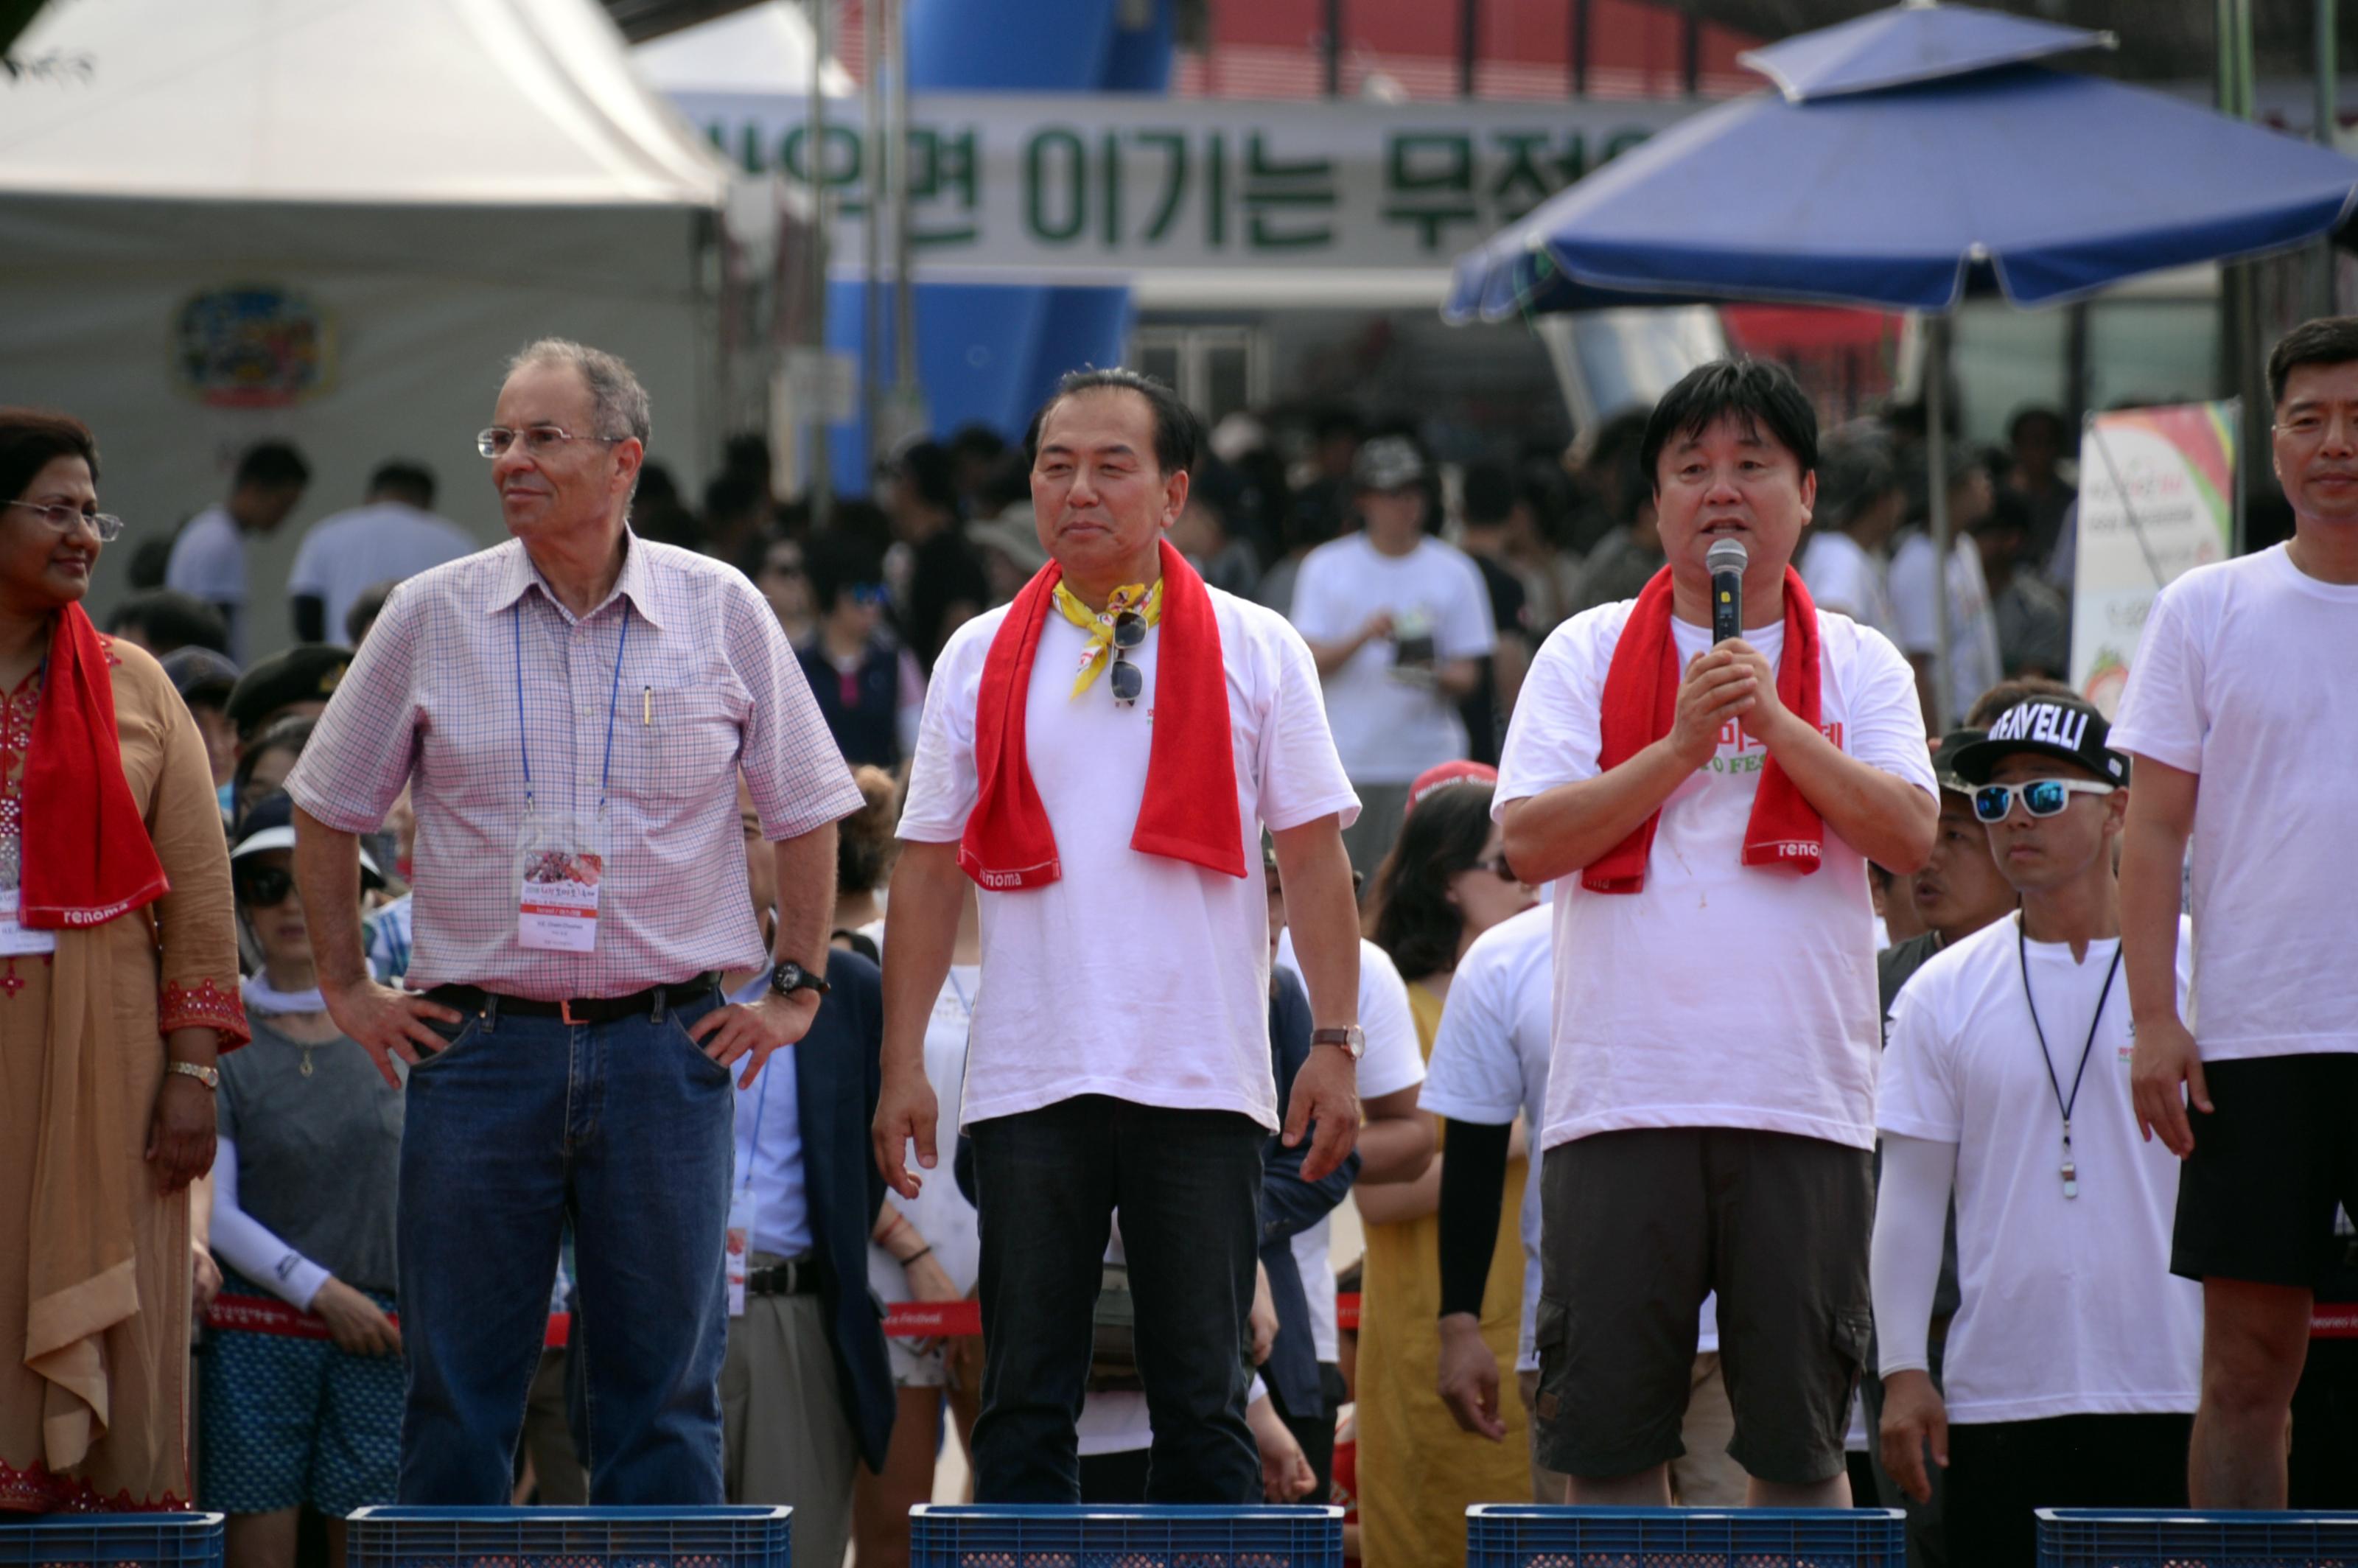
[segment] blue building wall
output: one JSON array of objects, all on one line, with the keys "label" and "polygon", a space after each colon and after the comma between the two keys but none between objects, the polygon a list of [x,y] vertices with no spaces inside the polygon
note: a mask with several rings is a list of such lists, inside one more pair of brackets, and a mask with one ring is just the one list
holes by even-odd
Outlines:
[{"label": "blue building wall", "polygon": [[[1130,328],[1130,292],[1125,287],[924,284],[913,291],[919,361],[934,434],[943,438],[967,423],[985,423],[1013,441],[1060,374],[1081,364],[1118,364]],[[910,81],[915,92],[1167,92],[1171,67],[1174,0],[908,0],[906,21]],[[830,285],[828,330],[831,346],[858,357],[862,344],[865,285],[853,281]],[[867,492],[865,427],[856,423],[837,428],[832,449],[838,491],[849,495]],[[888,304],[877,362],[889,372],[894,351]],[[1123,11],[1152,5],[1145,27],[1121,27]]]}]

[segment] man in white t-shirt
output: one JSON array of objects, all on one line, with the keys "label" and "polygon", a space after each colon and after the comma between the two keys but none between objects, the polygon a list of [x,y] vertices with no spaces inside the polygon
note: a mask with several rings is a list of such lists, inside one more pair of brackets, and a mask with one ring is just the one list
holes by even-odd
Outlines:
[{"label": "man in white t-shirt", "polygon": [[1844,432],[1826,441],[1820,454],[1820,490],[1810,535],[1795,565],[1821,610],[1836,611],[1889,637],[1895,629],[1884,547],[1899,524],[1906,500],[1888,442],[1877,434]]},{"label": "man in white t-shirt", "polygon": [[1340,833],[1357,807],[1328,732],[1309,649],[1276,613],[1206,586],[1162,535],[1184,508],[1201,431],[1184,402],[1152,378],[1120,370],[1074,372],[1036,417],[1027,441],[1037,527],[1052,560],[1013,600],[957,628],[936,659],[904,808],[886,946],[884,1080],[874,1132],[879,1166],[907,1198],[921,1189],[903,1150],[914,1139],[922,1170],[936,1166],[936,1100],[923,1070],[925,1023],[946,970],[964,876],[980,887],[981,971],[960,1115],[975,1152],[986,1367],[973,1451],[978,1498],[987,1502],[1077,1502],[1075,1433],[1090,1358],[1092,1310],[1112,1215],[1119,1210],[1139,1313],[1139,1359],[1155,1433],[1148,1491],[1152,1501],[1242,1504],[1260,1496],[1260,1469],[1245,1419],[1245,1320],[1254,1283],[1264,1144],[1281,1126],[1270,1055],[1267,902],[1252,846],[1270,828],[1315,1027],[1282,1127],[1288,1145],[1313,1139],[1302,1178],[1317,1182],[1347,1156],[1356,1135],[1357,915]]},{"label": "man in white t-shirt", "polygon": [[[1909,666],[1886,639],[1840,614],[1816,611],[1790,563],[1814,500],[1815,416],[1790,375],[1769,364],[1716,361],[1687,375],[1655,406],[1641,447],[1670,564],[1636,600],[1596,607],[1558,628],[1535,659],[1509,735],[1497,795],[1508,860],[1528,881],[1555,881],[1553,1048],[1542,1130],[1543,1292],[1538,1316],[1540,1457],[1570,1476],[1575,1504],[1663,1504],[1688,1393],[1702,1302],[1715,1286],[1723,1301],[1721,1350],[1751,1503],[1846,1507],[1844,1436],[1869,1331],[1866,1260],[1878,1030],[1867,860],[1909,873],[1926,859],[1937,819],[1936,790]],[[1738,636],[1712,647],[1709,549],[1727,538],[1747,547]]]},{"label": "man in white t-shirt", "polygon": [[432,513],[436,487],[433,473],[414,462],[394,461],[383,465],[371,476],[365,503],[319,521],[306,532],[290,571],[287,586],[296,636],[299,641],[356,643],[348,622],[352,607],[370,588],[392,584],[475,551],[481,546],[459,525]]},{"label": "man in white t-shirt", "polygon": [[[1476,938],[1455,969],[1422,1099],[1424,1110],[1445,1119],[1452,1159],[1444,1167],[1439,1218],[1442,1278],[1440,1392],[1462,1428],[1499,1441],[1506,1428],[1498,1417],[1499,1367],[1479,1332],[1509,1157],[1513,1122],[1520,1114],[1526,1128],[1542,1125],[1552,1044],[1552,914],[1543,903],[1509,918]],[[1684,1453],[1671,1462],[1672,1494],[1683,1507],[1725,1507],[1743,1501],[1745,1477],[1726,1455],[1731,1413],[1719,1365],[1716,1314],[1705,1303],[1689,1401],[1680,1434]],[[1539,1359],[1535,1345],[1536,1314],[1542,1287],[1541,1183],[1526,1181],[1520,1217],[1526,1260],[1516,1372],[1519,1395],[1528,1413],[1538,1400]],[[1556,1504],[1565,1497],[1566,1477],[1539,1463],[1533,1429],[1533,1500]]]},{"label": "man in white t-shirt", "polygon": [[197,514],[179,530],[168,561],[164,586],[199,597],[220,611],[230,626],[230,655],[243,665],[248,658],[247,632],[243,612],[247,596],[246,537],[251,535],[267,535],[279,527],[300,502],[309,481],[309,468],[295,447],[282,441],[264,441],[249,449],[241,459],[227,499]]},{"label": "man in white t-shirt", "polygon": [[[2192,1506],[2204,1509],[2283,1509],[2288,1496],[2285,1427],[2307,1353],[2314,1287],[2340,1247],[2332,1236],[2336,1206],[2358,1214],[2358,968],[2351,962],[2349,897],[2358,882],[2358,839],[2349,822],[2358,769],[2358,690],[2342,665],[2358,642],[2358,317],[2307,321],[2279,341],[2270,360],[2274,468],[2296,518],[2287,545],[2190,571],[2161,591],[2146,623],[2112,739],[2138,769],[2120,865],[2126,976],[2138,1032],[2134,1087],[2140,1123],[2185,1158],[2171,1269],[2203,1282],[2205,1330],[2202,1394],[2189,1463]],[[2182,1015],[2172,988],[2185,852],[2191,838],[2196,1002]]]},{"label": "man in white t-shirt", "polygon": [[[1905,534],[1893,552],[1888,575],[1894,638],[1915,668],[1928,724],[1954,723],[2003,673],[1995,613],[1978,547],[1970,531],[1990,513],[1995,499],[1987,471],[1969,449],[1954,449],[1948,495],[1952,546],[1945,575],[1936,571],[1934,547],[1928,529],[1919,528]],[[1949,687],[1943,700],[1935,700],[1935,651],[1939,644],[1935,579],[1944,581],[1948,597]]]},{"label": "man in white t-shirt", "polygon": [[1425,463],[1413,442],[1402,435],[1371,439],[1359,450],[1353,471],[1364,528],[1314,549],[1301,564],[1290,616],[1314,654],[1336,746],[1364,809],[1347,838],[1354,867],[1371,876],[1404,820],[1409,784],[1431,766],[1466,756],[1468,741],[1459,705],[1480,683],[1480,660],[1497,645],[1489,599],[1478,568],[1466,554],[1424,532],[1429,505]]},{"label": "man in white t-shirt", "polygon": [[[1871,1265],[1885,1400],[1880,1435],[1885,1464],[1911,1498],[1931,1498],[1927,1456],[1946,1468],[1945,1561],[1975,1568],[2036,1568],[2034,1509],[2042,1507],[2150,1509],[2185,1506],[2184,1456],[2197,1392],[2202,1329],[2201,1292],[2169,1274],[2169,1225],[2180,1183],[2176,1159],[2140,1140],[2126,1083],[2136,1037],[2120,970],[2120,903],[2113,860],[2128,804],[2129,761],[2108,745],[2104,716],[2074,695],[2039,695],[2016,704],[1952,760],[2004,875],[2021,896],[2019,911],[1951,945],[1915,973],[1896,1000],[1878,1109],[1883,1163]],[[1932,1379],[1929,1336],[1942,1261],[1943,1221],[1953,1189],[1962,1303],[1947,1334],[1942,1390]]]}]

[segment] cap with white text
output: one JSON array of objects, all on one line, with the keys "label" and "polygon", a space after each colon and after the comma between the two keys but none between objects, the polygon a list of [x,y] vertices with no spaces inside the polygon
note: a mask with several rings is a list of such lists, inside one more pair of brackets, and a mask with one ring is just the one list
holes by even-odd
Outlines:
[{"label": "cap with white text", "polygon": [[2108,747],[2109,722],[2096,708],[2076,696],[2041,695],[2016,704],[1990,722],[1985,739],[1959,750],[1949,763],[1957,776],[1971,785],[1988,783],[1996,764],[2006,756],[2026,753],[2052,757],[2087,769],[2101,780],[2125,786],[2129,781],[2129,758]]}]

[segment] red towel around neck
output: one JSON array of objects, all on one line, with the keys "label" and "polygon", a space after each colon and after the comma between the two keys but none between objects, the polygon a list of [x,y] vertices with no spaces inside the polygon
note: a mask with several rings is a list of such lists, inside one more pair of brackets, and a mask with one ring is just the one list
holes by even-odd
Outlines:
[{"label": "red towel around neck", "polygon": [[107,653],[91,620],[77,603],[59,611],[48,657],[47,674],[23,774],[21,924],[35,928],[87,927],[109,921],[162,897],[169,886],[123,771]]},{"label": "red towel around neck", "polygon": [[[1148,780],[1130,847],[1241,879],[1248,874],[1236,788],[1224,664],[1218,629],[1207,589],[1181,555],[1164,539],[1160,546],[1163,594],[1157,672],[1152,718]],[[1017,595],[990,645],[979,691],[974,750],[980,787],[960,842],[959,864],[979,886],[996,892],[1029,890],[1060,880],[1061,867],[1053,829],[1029,770],[1026,748],[1026,709],[1033,660],[1063,569],[1052,560]]]},{"label": "red towel around neck", "polygon": [[[1615,647],[1603,689],[1599,771],[1610,769],[1671,732],[1682,674],[1671,630],[1671,572],[1665,567],[1640,594]],[[1823,856],[1823,821],[1771,754],[1763,764],[1740,858],[1746,866],[1776,866],[1804,874],[1818,871]],[[1788,566],[1784,584],[1784,637],[1775,686],[1781,704],[1814,729],[1821,726],[1821,665],[1817,612],[1800,575]],[[1599,893],[1636,893],[1643,888],[1650,846],[1660,818],[1659,810],[1582,874],[1583,888]]]}]

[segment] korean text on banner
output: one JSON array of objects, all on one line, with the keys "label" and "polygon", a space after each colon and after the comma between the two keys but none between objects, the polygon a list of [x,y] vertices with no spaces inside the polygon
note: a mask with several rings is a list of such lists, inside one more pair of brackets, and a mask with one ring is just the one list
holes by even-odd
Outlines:
[{"label": "korean text on banner", "polygon": [[2089,419],[2082,443],[2072,609],[2071,685],[2109,717],[2117,708],[2144,625],[2160,589],[2192,568],[2223,559],[2232,552],[2239,460],[2239,402],[2231,400],[2113,411]]}]

